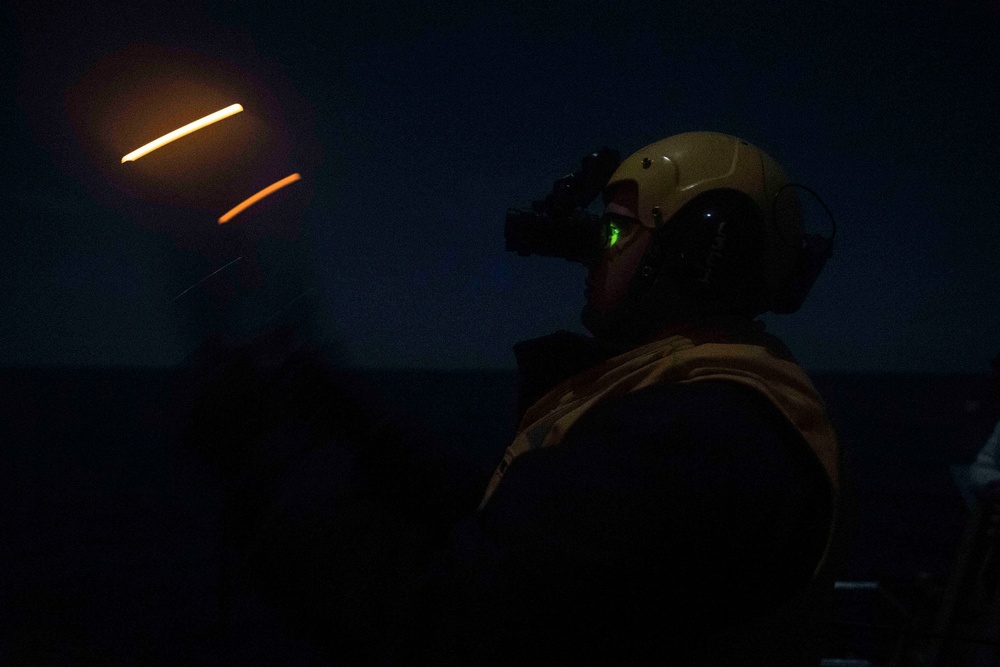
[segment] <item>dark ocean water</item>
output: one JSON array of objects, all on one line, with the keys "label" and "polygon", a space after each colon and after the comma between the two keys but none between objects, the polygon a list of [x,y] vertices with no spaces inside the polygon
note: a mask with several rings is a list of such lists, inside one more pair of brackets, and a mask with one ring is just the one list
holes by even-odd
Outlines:
[{"label": "dark ocean water", "polygon": [[[167,372],[154,370],[114,369],[13,368],[0,371],[0,538],[0,664],[320,664],[319,656],[280,627],[266,609],[245,598],[237,608],[232,640],[219,644],[208,632],[219,615],[214,589],[218,569],[220,495],[206,469],[177,452],[175,424],[165,418]],[[861,516],[857,541],[844,580],[910,581],[921,571],[941,581],[946,577],[968,513],[948,466],[970,463],[1000,415],[988,376],[817,375],[813,375],[851,461]],[[461,453],[488,470],[496,463],[514,428],[513,373],[382,371],[366,375],[390,402],[417,416]]]}]

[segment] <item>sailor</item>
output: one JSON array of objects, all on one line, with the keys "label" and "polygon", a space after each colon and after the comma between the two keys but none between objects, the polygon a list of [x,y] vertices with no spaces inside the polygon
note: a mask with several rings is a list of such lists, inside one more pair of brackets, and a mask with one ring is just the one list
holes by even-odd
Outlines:
[{"label": "sailor", "polygon": [[[582,253],[577,238],[556,239],[589,266],[582,321],[593,337],[559,332],[514,346],[519,369],[520,426],[492,474],[478,475],[431,438],[346,398],[343,379],[314,355],[291,354],[260,383],[300,397],[327,396],[295,411],[296,420],[265,419],[254,464],[243,466],[233,485],[257,509],[242,518],[241,569],[243,579],[286,620],[337,659],[352,664],[560,664],[801,665],[820,662],[818,601],[831,590],[836,560],[843,466],[836,438],[818,393],[789,350],[754,318],[767,311],[796,311],[825,259],[807,256],[798,201],[781,167],[766,153],[741,138],[695,131],[655,142],[623,160],[606,184],[597,245]],[[216,423],[210,429],[214,448],[227,429]],[[217,398],[227,392],[223,382],[206,393]],[[194,424],[188,441],[205,445]]]},{"label": "sailor", "polygon": [[[548,617],[561,616],[573,586],[589,581],[574,608],[642,645],[666,622],[674,646],[680,633],[692,637],[690,661],[734,660],[733,664],[755,664],[748,636],[770,643],[760,664],[818,664],[817,638],[803,626],[765,629],[758,621],[784,606],[784,624],[807,623],[803,608],[788,603],[810,587],[832,589],[830,552],[844,548],[836,523],[842,467],[839,447],[819,395],[788,349],[754,318],[765,311],[791,312],[798,308],[809,287],[789,289],[805,262],[801,213],[783,170],[769,155],[742,139],[717,133],[696,132],[677,135],[641,149],[618,166],[605,189],[606,248],[590,262],[582,320],[593,339],[562,332],[516,345],[524,412],[517,435],[496,470],[479,507],[486,524],[533,541],[535,558],[548,564],[536,582],[554,603]],[[743,640],[711,634],[713,627],[743,627]]]}]

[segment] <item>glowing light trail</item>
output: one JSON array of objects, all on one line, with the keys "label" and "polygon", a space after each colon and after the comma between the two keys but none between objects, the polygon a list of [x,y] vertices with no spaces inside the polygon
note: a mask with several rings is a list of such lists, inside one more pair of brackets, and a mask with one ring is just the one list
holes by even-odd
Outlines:
[{"label": "glowing light trail", "polygon": [[244,110],[240,104],[234,104],[181,127],[127,154],[121,159],[122,163],[135,160],[177,139]]},{"label": "glowing light trail", "polygon": [[222,224],[229,221],[238,214],[250,206],[276,191],[302,178],[299,173],[294,173],[266,187],[242,202],[218,219],[218,223]]}]

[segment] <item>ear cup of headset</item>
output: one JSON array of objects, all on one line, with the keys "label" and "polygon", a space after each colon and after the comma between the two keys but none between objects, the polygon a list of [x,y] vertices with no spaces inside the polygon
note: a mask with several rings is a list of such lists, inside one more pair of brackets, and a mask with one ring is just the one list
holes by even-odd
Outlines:
[{"label": "ear cup of headset", "polygon": [[[670,281],[688,295],[706,300],[758,298],[765,287],[762,260],[764,242],[762,217],[757,206],[749,196],[736,190],[722,189],[703,193],[684,206],[656,232],[656,237],[647,256],[649,262],[640,268]],[[659,268],[650,271],[655,263]]]}]

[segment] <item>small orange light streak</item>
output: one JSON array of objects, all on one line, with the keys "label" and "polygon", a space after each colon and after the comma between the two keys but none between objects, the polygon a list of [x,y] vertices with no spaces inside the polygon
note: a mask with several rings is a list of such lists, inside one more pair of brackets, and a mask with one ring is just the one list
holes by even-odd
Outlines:
[{"label": "small orange light streak", "polygon": [[286,186],[302,178],[299,173],[294,173],[266,187],[242,202],[218,219],[218,223],[222,224],[228,221],[247,208],[265,197]]},{"label": "small orange light streak", "polygon": [[122,163],[135,160],[175,140],[242,111],[243,107],[239,104],[234,104],[181,127],[127,154],[121,159]]}]

